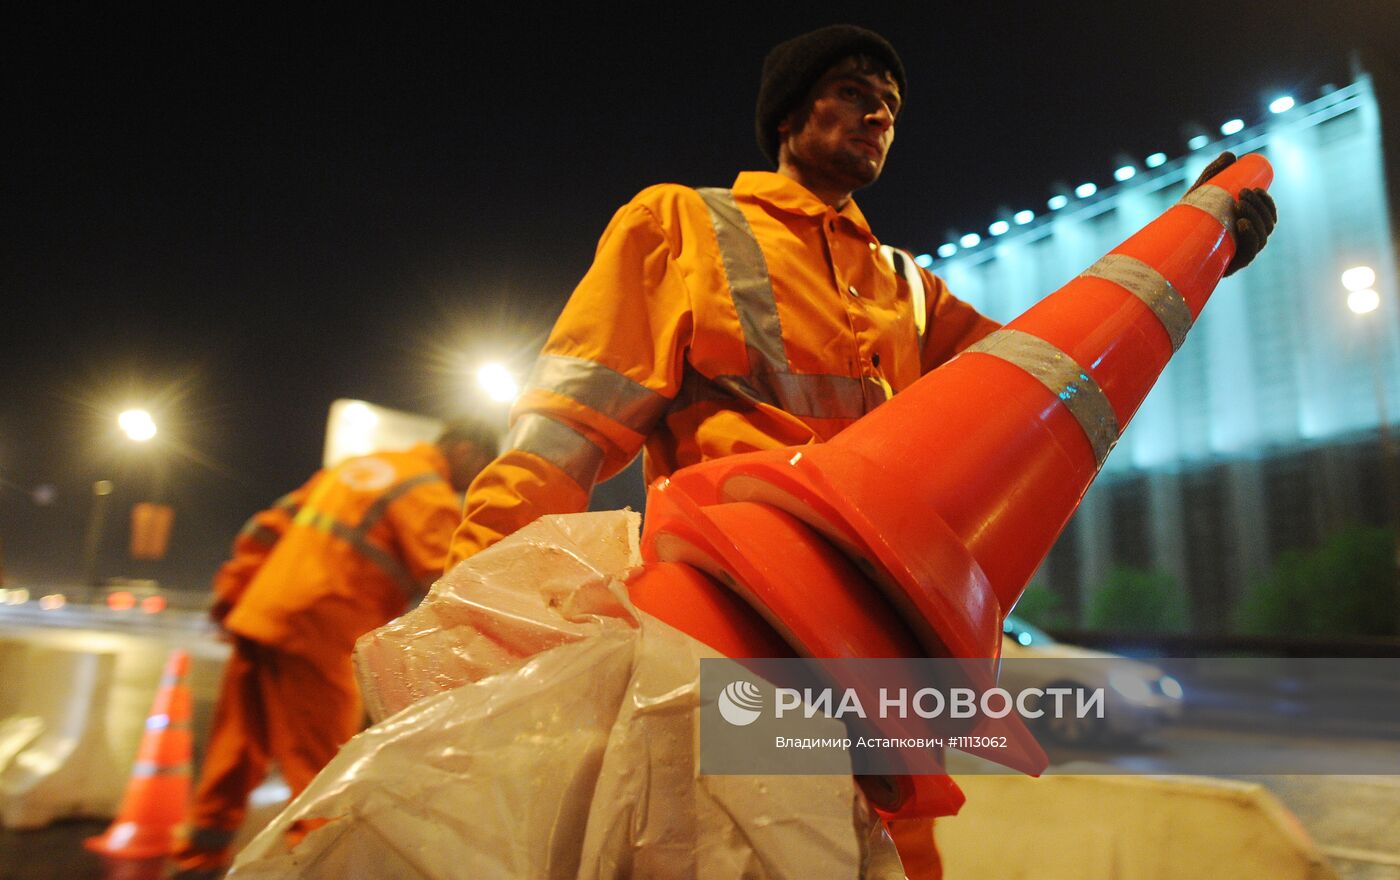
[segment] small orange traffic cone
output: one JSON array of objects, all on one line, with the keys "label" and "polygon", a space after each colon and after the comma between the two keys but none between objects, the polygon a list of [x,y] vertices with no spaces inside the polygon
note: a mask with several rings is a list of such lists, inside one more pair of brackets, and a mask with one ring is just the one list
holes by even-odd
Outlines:
[{"label": "small orange traffic cone", "polygon": [[106,856],[123,859],[147,859],[167,855],[175,849],[175,830],[184,821],[190,792],[192,741],[191,723],[192,699],[185,680],[190,664],[189,652],[177,649],[170,655],[148,718],[131,777],[116,818],[104,834],[86,839],[85,848]]}]

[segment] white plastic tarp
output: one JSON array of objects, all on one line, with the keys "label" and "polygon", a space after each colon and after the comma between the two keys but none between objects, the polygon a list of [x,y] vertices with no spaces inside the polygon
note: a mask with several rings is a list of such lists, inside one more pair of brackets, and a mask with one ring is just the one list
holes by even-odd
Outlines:
[{"label": "white plastic tarp", "polygon": [[[302,795],[239,855],[232,877],[241,878],[582,878],[903,878],[897,857],[849,776],[798,777],[700,776],[697,769],[698,660],[714,653],[694,640],[630,608],[621,582],[638,560],[636,514],[617,512],[545,518],[451,571],[418,609],[361,641],[356,660],[367,702],[382,721],[350,742]],[[284,833],[300,820],[328,821],[289,851]]]}]

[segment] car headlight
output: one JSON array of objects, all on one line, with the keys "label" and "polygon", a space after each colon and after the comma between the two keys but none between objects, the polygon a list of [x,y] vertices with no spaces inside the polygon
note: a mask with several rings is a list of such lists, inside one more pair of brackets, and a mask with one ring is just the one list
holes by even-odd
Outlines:
[{"label": "car headlight", "polygon": [[1170,675],[1163,675],[1157,682],[1157,686],[1163,695],[1171,699],[1180,700],[1183,696],[1183,689],[1179,681]]},{"label": "car headlight", "polygon": [[1130,701],[1139,702],[1146,702],[1151,697],[1151,688],[1147,680],[1137,673],[1119,669],[1110,671],[1108,678],[1109,685]]}]

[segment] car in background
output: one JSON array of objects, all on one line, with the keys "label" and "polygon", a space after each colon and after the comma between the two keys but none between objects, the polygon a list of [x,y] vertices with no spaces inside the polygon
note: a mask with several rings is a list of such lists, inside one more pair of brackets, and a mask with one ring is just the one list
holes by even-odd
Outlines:
[{"label": "car in background", "polygon": [[1031,688],[1046,690],[1052,687],[1104,689],[1104,717],[1079,717],[1072,711],[1056,714],[1048,711],[1034,722],[1050,740],[1063,745],[1090,745],[1113,741],[1130,742],[1181,717],[1183,693],[1180,683],[1155,665],[1114,654],[1058,642],[1043,631],[1011,614],[1004,621],[1002,659],[999,685],[1013,693]]}]

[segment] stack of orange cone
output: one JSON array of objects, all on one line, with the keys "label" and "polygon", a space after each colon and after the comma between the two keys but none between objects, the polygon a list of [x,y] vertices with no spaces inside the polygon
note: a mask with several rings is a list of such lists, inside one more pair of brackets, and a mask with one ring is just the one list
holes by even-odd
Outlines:
[{"label": "stack of orange cone", "polygon": [[[733,657],[894,655],[986,659],[989,676],[1000,653],[1002,623],[1102,466],[1104,458],[1201,311],[1234,255],[1233,212],[1241,188],[1269,186],[1273,171],[1261,156],[1243,157],[1066,285],[1004,328],[928,375],[826,444],[735,456],[685,468],[651,488],[642,551],[650,566],[628,586],[637,606]],[[924,818],[957,812],[962,796],[950,782],[940,787],[915,777],[884,803],[871,799],[886,818]],[[1044,756],[1032,742],[1004,762],[1030,773],[1044,767]],[[837,558],[815,536],[820,535],[855,564]]]},{"label": "stack of orange cone", "polygon": [[176,650],[169,658],[148,718],[131,777],[115,820],[105,833],[84,841],[88,849],[106,856],[124,859],[148,859],[167,855],[174,850],[177,828],[185,818],[190,790],[192,743],[191,719],[192,699],[186,680],[190,663],[188,651]]}]

